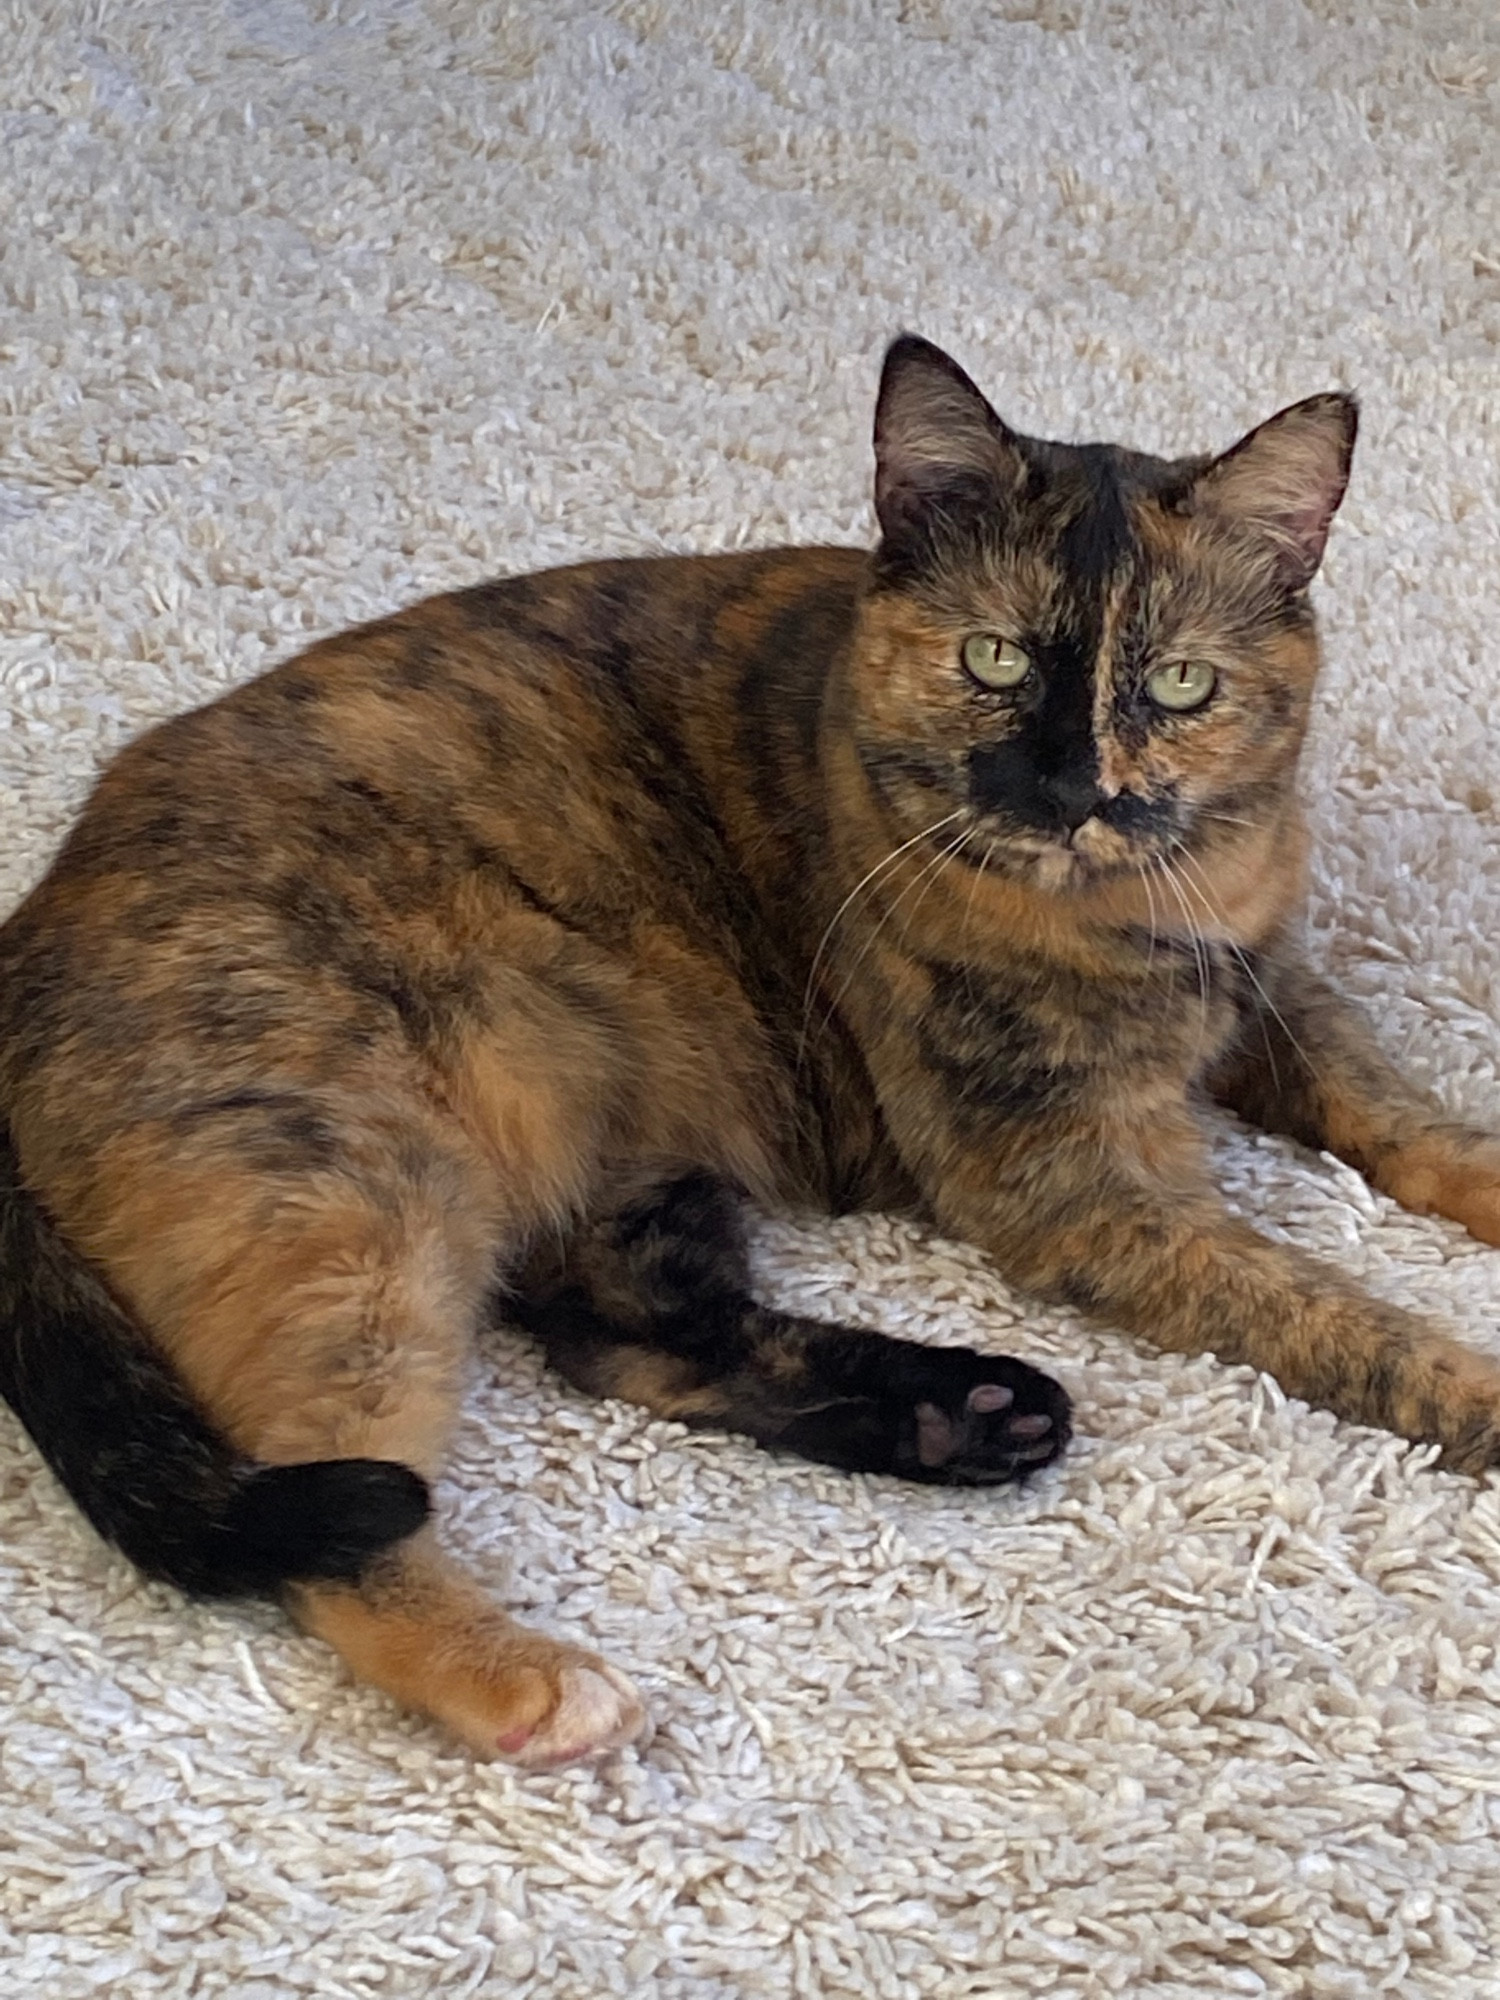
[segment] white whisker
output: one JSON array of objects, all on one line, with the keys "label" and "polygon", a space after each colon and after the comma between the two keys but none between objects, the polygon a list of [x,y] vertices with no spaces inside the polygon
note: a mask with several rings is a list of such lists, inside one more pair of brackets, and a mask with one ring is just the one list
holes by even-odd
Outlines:
[{"label": "white whisker", "polygon": [[1148,868],[1143,865],[1141,871],[1141,880],[1147,896],[1150,926],[1150,940],[1147,969],[1148,974],[1153,967],[1158,934],[1157,906]]},{"label": "white whisker", "polygon": [[[907,914],[902,929],[900,941],[903,947],[921,903],[940,871],[942,863],[957,857],[979,829],[971,825],[936,856],[937,866],[930,865],[923,872],[926,878],[925,885]],[[906,891],[896,901],[904,901]],[[889,914],[894,914],[895,904]]]},{"label": "white whisker", "polygon": [[901,860],[910,850],[962,817],[964,808],[960,807],[917,833],[894,849],[866,873],[842,901],[822,933],[814,953],[804,990],[798,1045],[796,1071],[800,1078],[806,1052],[808,1028],[815,986],[828,945],[838,925],[860,895],[872,887],[879,877]]},{"label": "white whisker", "polygon": [[825,1022],[837,1012],[861,968],[872,952],[884,928],[912,892],[920,887],[920,893],[908,914],[901,940],[903,945],[917,909],[945,863],[956,856],[977,829],[971,826],[945,847],[939,850],[899,892],[864,940],[838,991],[831,999],[823,1017]]},{"label": "white whisker", "polygon": [[1166,854],[1158,856],[1164,878],[1174,894],[1186,925],[1193,951],[1200,995],[1200,1017],[1199,1036],[1195,1057],[1195,1064],[1201,1058],[1207,1035],[1210,984],[1212,963],[1206,940],[1193,917],[1181,884]]},{"label": "white whisker", "polygon": [[[1312,1078],[1316,1080],[1318,1073],[1307,1052],[1292,1031],[1284,1016],[1276,1006],[1255,971],[1246,953],[1233,940],[1226,940],[1245,974],[1255,989],[1265,1009],[1276,1022]],[[1184,848],[1181,857],[1194,871],[1203,887],[1194,891],[1217,923],[1228,929],[1227,920],[1212,900],[1207,879],[1201,866]],[[1270,1039],[1262,1018],[1261,1030],[1274,1083],[1279,1092],[1280,1079]]]},{"label": "white whisker", "polygon": [[965,940],[972,922],[975,899],[980,882],[999,843],[998,835],[989,842],[984,855],[975,872],[966,903],[964,921],[960,936],[960,952],[962,956]]}]

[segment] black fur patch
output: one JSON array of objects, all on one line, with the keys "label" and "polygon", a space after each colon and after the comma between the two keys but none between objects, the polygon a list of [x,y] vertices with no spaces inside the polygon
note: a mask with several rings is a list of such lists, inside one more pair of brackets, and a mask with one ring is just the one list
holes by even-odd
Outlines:
[{"label": "black fur patch", "polygon": [[202,1415],[183,1384],[90,1269],[73,1255],[23,1182],[12,1139],[0,1126],[0,1391],[93,1527],[149,1575],[204,1597],[271,1593],[291,1581],[354,1581],[380,1551],[417,1530],[429,1512],[426,1483],[406,1466],[385,1461],[349,1460],[264,1469],[241,1459]]}]

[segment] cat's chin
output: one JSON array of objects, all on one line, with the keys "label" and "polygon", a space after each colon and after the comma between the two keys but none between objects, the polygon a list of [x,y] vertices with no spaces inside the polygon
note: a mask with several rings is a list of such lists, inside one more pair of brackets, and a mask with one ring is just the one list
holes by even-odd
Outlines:
[{"label": "cat's chin", "polygon": [[1075,891],[1096,877],[1096,869],[1085,858],[1072,850],[1058,847],[1046,850],[1035,857],[1033,869],[1033,884],[1048,895],[1063,895]]}]

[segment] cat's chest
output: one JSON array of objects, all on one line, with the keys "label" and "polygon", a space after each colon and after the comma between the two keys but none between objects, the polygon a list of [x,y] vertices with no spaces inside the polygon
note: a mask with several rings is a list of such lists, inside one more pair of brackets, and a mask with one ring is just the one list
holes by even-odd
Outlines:
[{"label": "cat's chest", "polygon": [[1218,1058],[1240,1027],[1252,986],[1245,962],[1231,947],[1207,941],[1184,945],[1161,939],[1139,964],[1091,969],[1030,959],[1002,968],[929,962],[912,1026],[924,1063],[945,1088],[1000,1119],[1024,1119],[1107,1097],[1126,1084],[1137,1086],[1152,1078],[1189,1085]]}]

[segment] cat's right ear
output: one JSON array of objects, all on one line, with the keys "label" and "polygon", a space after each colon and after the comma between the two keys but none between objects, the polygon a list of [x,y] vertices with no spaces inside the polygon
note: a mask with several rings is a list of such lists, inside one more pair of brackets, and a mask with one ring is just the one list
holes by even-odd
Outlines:
[{"label": "cat's right ear", "polygon": [[1020,444],[965,372],[942,349],[908,332],[889,347],[883,367],[874,425],[876,511],[885,540],[897,546],[915,537],[929,539],[936,517],[952,518],[1003,505],[1017,494],[1027,474]]}]

